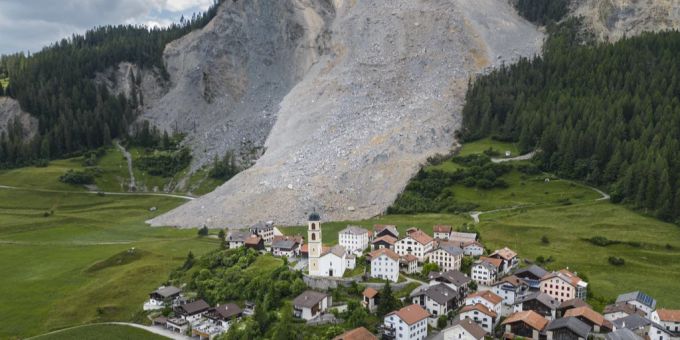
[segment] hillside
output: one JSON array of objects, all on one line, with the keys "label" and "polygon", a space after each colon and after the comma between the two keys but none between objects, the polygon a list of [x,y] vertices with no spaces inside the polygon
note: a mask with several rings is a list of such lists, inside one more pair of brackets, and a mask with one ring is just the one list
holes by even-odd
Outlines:
[{"label": "hillside", "polygon": [[[298,224],[313,207],[331,219],[359,219],[381,213],[393,200],[427,157],[437,153],[447,153],[454,142],[454,132],[460,123],[460,109],[469,78],[491,67],[510,62],[520,56],[532,56],[540,50],[543,36],[536,28],[519,17],[509,5],[500,1],[480,1],[373,1],[369,2],[335,1],[332,10],[333,16],[319,14],[316,2],[296,2],[295,10],[306,19],[304,32],[320,32],[319,27],[327,27],[328,34],[324,40],[328,50],[306,69],[299,67],[301,78],[280,103],[273,104],[276,120],[265,144],[266,151],[253,167],[241,173],[211,194],[151,221],[152,225],[173,225],[189,227],[205,224],[212,227],[241,226],[264,219],[286,224]],[[227,4],[204,31],[193,34],[198,38],[210,35],[209,30],[229,22],[234,5]],[[169,45],[167,53],[186,42],[181,41]],[[237,129],[248,130],[248,126],[235,125]],[[211,145],[222,144],[209,137]],[[295,60],[309,61],[313,55]],[[241,101],[247,103],[248,94]]]}]

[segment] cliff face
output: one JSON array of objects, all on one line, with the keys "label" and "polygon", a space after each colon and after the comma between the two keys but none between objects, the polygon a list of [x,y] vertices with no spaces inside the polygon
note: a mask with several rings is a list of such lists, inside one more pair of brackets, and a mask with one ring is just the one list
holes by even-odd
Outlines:
[{"label": "cliff face", "polygon": [[[238,138],[244,138],[243,131],[253,131],[249,138],[266,137],[266,151],[253,167],[243,172],[213,192],[151,221],[152,225],[239,227],[261,220],[273,220],[280,224],[297,224],[304,221],[307,212],[315,208],[327,219],[337,220],[366,218],[381,213],[389,206],[427,157],[436,153],[446,153],[454,143],[454,131],[459,127],[461,107],[469,78],[492,67],[538,53],[544,37],[536,28],[519,17],[504,0],[411,0],[333,1],[332,5],[320,1],[279,0],[226,3],[212,23],[205,29],[168,46],[166,56],[175,90],[194,94],[191,98],[168,101],[188,109],[187,124],[205,119],[213,128],[205,131],[207,145],[229,144],[236,130]],[[147,114],[161,119],[167,112],[183,113],[171,104]],[[207,85],[212,102],[201,103]],[[216,120],[230,122],[222,127]],[[209,61],[201,60],[206,52]]]},{"label": "cliff face", "polygon": [[17,100],[7,97],[0,97],[0,134],[7,131],[8,129],[12,128],[11,124],[14,120],[18,121],[23,133],[24,140],[29,140],[34,137],[38,130],[38,120],[22,110]]}]

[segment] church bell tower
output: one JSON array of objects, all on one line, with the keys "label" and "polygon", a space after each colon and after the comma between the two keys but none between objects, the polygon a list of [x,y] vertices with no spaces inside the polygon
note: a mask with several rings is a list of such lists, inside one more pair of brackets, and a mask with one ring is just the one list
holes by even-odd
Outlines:
[{"label": "church bell tower", "polygon": [[308,248],[309,266],[308,268],[310,276],[320,276],[320,258],[322,251],[322,239],[320,217],[318,213],[314,212],[309,215],[308,222],[308,239],[307,237]]}]

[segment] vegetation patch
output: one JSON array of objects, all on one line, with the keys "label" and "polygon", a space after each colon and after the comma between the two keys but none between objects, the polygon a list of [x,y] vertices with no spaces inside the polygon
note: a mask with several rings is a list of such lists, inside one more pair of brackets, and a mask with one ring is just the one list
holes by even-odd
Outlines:
[{"label": "vegetation patch", "polygon": [[104,324],[100,325],[90,325],[78,327],[36,337],[35,340],[70,340],[74,339],[87,340],[127,340],[131,339],[148,340],[167,340],[167,338],[138,328],[122,325],[111,325]]},{"label": "vegetation patch", "polygon": [[93,273],[105,269],[116,266],[120,266],[128,264],[141,259],[145,256],[149,255],[149,253],[145,251],[139,249],[133,248],[129,249],[114,255],[107,259],[96,263],[86,269],[86,273]]}]

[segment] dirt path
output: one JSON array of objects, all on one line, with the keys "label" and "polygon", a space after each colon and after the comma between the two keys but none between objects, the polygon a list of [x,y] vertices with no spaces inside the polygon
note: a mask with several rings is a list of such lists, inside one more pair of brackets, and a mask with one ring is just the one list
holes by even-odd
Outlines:
[{"label": "dirt path", "polygon": [[28,338],[26,340],[34,339],[38,339],[48,335],[89,326],[100,325],[117,325],[133,327],[137,328],[142,329],[151,333],[163,336],[170,339],[179,340],[190,340],[191,338],[171,331],[160,327],[155,327],[142,325],[134,323],[122,322],[106,322],[104,323],[96,323],[76,326],[55,331],[39,335],[34,337]]},{"label": "dirt path", "polygon": [[130,180],[128,187],[129,192],[133,192],[136,191],[136,183],[132,166],[132,157],[130,153],[122,146],[118,140],[115,140],[114,143],[118,149],[122,152],[127,161],[128,170],[129,174]]},{"label": "dirt path", "polygon": [[532,159],[535,154],[535,150],[531,152],[526,154],[511,158],[493,158],[490,160],[494,163],[499,163],[511,161],[516,161],[527,160]]},{"label": "dirt path", "polygon": [[26,188],[16,187],[12,186],[0,185],[0,189],[16,190],[20,190],[38,192],[60,193],[83,194],[99,194],[119,196],[154,196],[165,197],[178,198],[188,200],[194,200],[195,197],[180,195],[173,194],[153,193],[130,193],[108,192],[82,191],[53,190],[49,189],[44,189]]}]

